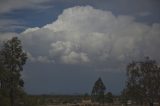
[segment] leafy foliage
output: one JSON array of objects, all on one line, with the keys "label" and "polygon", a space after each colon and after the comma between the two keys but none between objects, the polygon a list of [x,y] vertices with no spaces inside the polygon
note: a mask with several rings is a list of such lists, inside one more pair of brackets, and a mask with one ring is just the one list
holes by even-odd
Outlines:
[{"label": "leafy foliage", "polygon": [[138,62],[133,61],[132,63],[128,64],[127,69],[127,74],[128,78],[127,83],[127,87],[126,91],[128,95],[130,95],[131,98],[135,100],[144,101],[144,100],[149,102],[149,103],[153,105],[153,102],[157,101],[160,97],[160,68],[156,62],[157,61],[149,59],[149,57],[145,57],[147,58],[143,61],[136,61]]},{"label": "leafy foliage", "polygon": [[16,37],[13,37],[12,39],[5,42],[4,42],[3,46],[0,51],[0,59],[1,63],[0,70],[0,89],[3,93],[4,92],[8,93],[8,95],[2,95],[3,97],[10,98],[10,102],[11,106],[14,106],[19,102],[18,99],[15,99],[19,96],[20,96],[23,91],[22,88],[24,84],[24,83],[21,77],[21,73],[19,72],[23,71],[23,66],[25,63],[27,59],[27,55],[26,54],[23,50],[21,45],[21,41]]},{"label": "leafy foliage", "polygon": [[101,79],[100,77],[95,83],[93,87],[91,95],[92,95],[92,100],[95,102],[104,103],[104,94],[106,89],[105,85],[104,85],[102,80]]}]

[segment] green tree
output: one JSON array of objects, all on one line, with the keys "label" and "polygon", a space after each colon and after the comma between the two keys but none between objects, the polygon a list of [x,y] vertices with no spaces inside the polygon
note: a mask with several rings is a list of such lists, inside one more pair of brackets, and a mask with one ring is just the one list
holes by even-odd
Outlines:
[{"label": "green tree", "polygon": [[106,88],[102,80],[101,79],[100,77],[95,83],[92,90],[91,94],[92,98],[92,101],[102,103],[104,103],[104,95]]},{"label": "green tree", "polygon": [[127,83],[127,88],[126,88],[129,95],[136,100],[136,99],[140,99],[142,101],[146,100],[145,101],[149,102],[149,105],[152,106],[153,106],[153,103],[159,99],[160,99],[160,68],[156,61],[154,60],[149,59],[149,57],[145,57],[147,58],[143,61],[133,61],[132,63],[128,64],[127,69],[127,78],[128,76]]},{"label": "green tree", "polygon": [[[24,83],[21,77],[21,71],[23,71],[23,66],[25,63],[27,59],[27,55],[26,54],[23,50],[21,45],[21,41],[16,37],[13,37],[12,39],[5,42],[4,43],[1,50],[0,51],[1,62],[3,69],[0,73],[1,73],[1,88],[9,89],[9,95],[11,106],[16,106],[16,104],[17,98],[16,100],[17,93],[19,90],[20,92],[22,88]],[[3,75],[3,79],[2,77]]]}]

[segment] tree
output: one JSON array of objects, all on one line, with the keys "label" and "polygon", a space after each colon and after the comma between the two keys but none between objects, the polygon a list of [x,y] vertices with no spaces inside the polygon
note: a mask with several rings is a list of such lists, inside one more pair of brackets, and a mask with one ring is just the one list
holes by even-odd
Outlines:
[{"label": "tree", "polygon": [[127,85],[127,90],[128,94],[135,98],[140,98],[144,101],[145,100],[149,102],[150,106],[153,106],[153,103],[159,99],[160,99],[160,68],[155,60],[152,60],[148,58],[150,57],[145,57],[147,58],[143,61],[133,61],[132,63],[128,64],[127,69],[127,78],[128,76]]},{"label": "tree", "polygon": [[95,83],[92,90],[91,97],[92,95],[92,100],[95,102],[104,103],[104,95],[106,88],[101,79],[100,77]]},{"label": "tree", "polygon": [[21,45],[21,41],[16,37],[13,37],[12,39],[5,42],[4,43],[2,49],[0,51],[1,62],[3,69],[0,73],[4,75],[1,76],[4,76],[3,78],[1,77],[1,88],[9,89],[9,94],[11,105],[11,106],[15,106],[16,98],[16,92],[22,88],[24,83],[22,79],[21,78],[21,71],[23,71],[23,66],[25,63],[27,59],[27,55],[26,54],[23,50]]},{"label": "tree", "polygon": [[8,79],[10,75],[9,76],[9,71],[4,69],[1,62],[1,58],[0,61],[0,106],[10,106],[9,95],[9,90],[5,88],[8,86],[8,82],[7,84],[8,80]]}]

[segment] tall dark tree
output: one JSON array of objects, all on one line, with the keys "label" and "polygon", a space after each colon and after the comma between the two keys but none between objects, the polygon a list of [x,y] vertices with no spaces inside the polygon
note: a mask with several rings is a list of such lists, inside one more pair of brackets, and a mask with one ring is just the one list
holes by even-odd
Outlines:
[{"label": "tall dark tree", "polygon": [[94,85],[91,93],[92,99],[94,102],[104,103],[104,95],[106,88],[102,80],[101,79],[100,77],[95,83]]},{"label": "tall dark tree", "polygon": [[132,63],[128,64],[127,69],[127,74],[128,78],[127,83],[127,90],[128,94],[132,95],[132,97],[139,98],[140,98],[148,102],[149,102],[150,106],[153,106],[154,102],[159,100],[160,98],[160,68],[156,61],[154,60],[149,59],[149,57],[145,57],[147,58],[143,61],[133,61]]},{"label": "tall dark tree", "polygon": [[[9,94],[10,98],[11,106],[16,106],[16,91],[21,89],[22,88],[24,83],[22,79],[21,78],[21,71],[23,71],[23,66],[25,63],[27,59],[27,55],[26,54],[23,50],[21,45],[21,41],[16,37],[13,37],[12,39],[5,42],[4,43],[4,44],[0,52],[1,62],[2,65],[4,70],[1,70],[1,75],[2,73],[4,77],[1,81],[1,87],[5,87],[5,88],[9,89]],[[5,75],[6,75],[6,77],[4,76]]]}]

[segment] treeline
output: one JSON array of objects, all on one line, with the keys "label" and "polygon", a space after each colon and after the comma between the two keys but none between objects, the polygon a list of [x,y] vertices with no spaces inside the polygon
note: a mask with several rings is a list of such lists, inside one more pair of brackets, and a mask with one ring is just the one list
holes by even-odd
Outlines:
[{"label": "treeline", "polygon": [[[80,95],[32,95],[28,96],[33,99],[32,100],[34,99],[34,101],[36,104],[43,105],[54,105],[65,104],[63,105],[68,104],[76,104],[80,103],[84,100],[85,101],[86,99],[86,101],[91,99],[91,95],[87,94],[82,95],[82,94]],[[112,104],[113,103],[113,99],[118,97],[114,96],[109,92],[110,93],[105,94],[104,97],[104,103]]]}]

